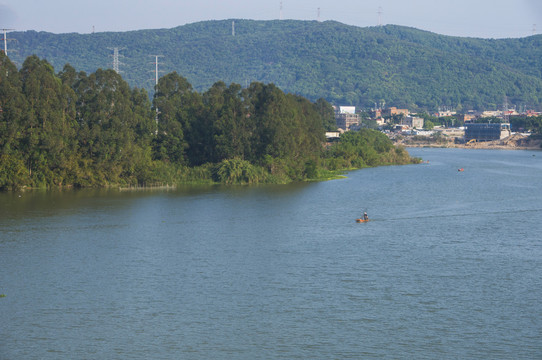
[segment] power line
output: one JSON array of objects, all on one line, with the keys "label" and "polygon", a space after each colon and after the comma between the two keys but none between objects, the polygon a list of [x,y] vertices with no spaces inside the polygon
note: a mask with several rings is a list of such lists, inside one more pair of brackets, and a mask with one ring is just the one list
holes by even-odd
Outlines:
[{"label": "power line", "polygon": [[[4,42],[4,52],[6,55],[6,57],[8,52],[7,45],[7,41],[8,41],[7,37],[7,33],[8,31],[12,31],[15,29],[2,29],[3,33],[3,39],[2,39]],[[10,41],[14,39],[9,39]]]},{"label": "power line", "polygon": [[155,85],[158,85],[159,73],[158,64],[159,66],[159,59],[160,57],[164,57],[164,55],[151,55],[149,56],[155,57],[155,63],[154,61],[155,66],[155,70],[153,71],[155,74]]},{"label": "power line", "polygon": [[123,71],[120,71],[119,69],[119,65],[124,65],[124,63],[120,62],[119,59],[120,57],[124,57],[124,56],[119,54],[119,51],[127,48],[112,47],[108,47],[108,49],[113,50],[113,70],[118,74]]},{"label": "power line", "polygon": [[[154,69],[155,75],[155,91],[156,91],[158,83],[159,75],[159,71],[158,67],[159,63],[159,59],[160,57],[164,57],[164,55],[149,55],[155,57],[155,63],[154,61],[155,67],[155,71]],[[155,108],[156,112],[155,117],[156,127],[155,134],[158,134],[158,128],[159,116],[160,112],[158,108],[158,107]]]}]

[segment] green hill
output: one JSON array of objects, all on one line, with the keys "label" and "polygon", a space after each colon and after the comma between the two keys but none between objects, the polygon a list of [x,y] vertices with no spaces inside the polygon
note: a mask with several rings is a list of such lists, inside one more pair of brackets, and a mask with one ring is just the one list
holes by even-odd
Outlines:
[{"label": "green hill", "polygon": [[321,97],[335,104],[372,107],[374,103],[383,101],[393,106],[434,110],[440,106],[450,106],[460,109],[488,109],[501,107],[505,96],[510,104],[542,110],[542,35],[516,39],[486,39],[451,37],[399,26],[390,26],[361,28],[330,21],[324,22],[287,20],[267,21],[235,20],[235,36],[232,35],[232,20],[198,22],[170,29],[148,30],[86,34],[58,34],[30,31],[9,33],[9,38],[18,40],[9,45],[18,52],[10,53],[10,58],[20,67],[26,57],[34,54],[50,62],[58,73],[66,63],[89,74],[99,68],[112,68],[112,47],[120,47],[121,75],[131,85],[152,91],[154,83],[154,55],[163,55],[159,60],[160,75],[175,71],[185,77],[199,91],[207,91],[216,81],[233,82],[245,86],[253,82],[274,83],[284,91],[304,96],[313,101]]}]

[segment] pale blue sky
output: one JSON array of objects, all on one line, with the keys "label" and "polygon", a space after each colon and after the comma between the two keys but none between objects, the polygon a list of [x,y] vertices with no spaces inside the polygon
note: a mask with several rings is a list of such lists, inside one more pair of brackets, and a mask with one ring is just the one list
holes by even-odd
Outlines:
[{"label": "pale blue sky", "polygon": [[[12,28],[18,31],[29,30],[46,31],[56,33],[91,33],[94,26],[95,32],[169,28],[204,20],[214,20],[235,18],[265,20],[279,19],[281,0],[138,0],[96,0],[90,1],[68,0],[0,0],[0,28]],[[542,33],[542,0],[374,0],[282,0],[282,14],[284,19],[316,20],[320,9],[320,20],[336,20],[347,24],[364,27],[377,25],[379,21],[378,9],[382,10],[380,17],[382,24],[393,24],[409,26],[446,35],[492,38],[521,37]]]}]

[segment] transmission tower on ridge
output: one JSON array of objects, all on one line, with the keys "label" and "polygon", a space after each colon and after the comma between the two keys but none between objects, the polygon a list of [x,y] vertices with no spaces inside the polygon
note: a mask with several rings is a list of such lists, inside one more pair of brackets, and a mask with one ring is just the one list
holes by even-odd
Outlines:
[{"label": "transmission tower on ridge", "polygon": [[382,15],[383,11],[381,6],[379,6],[378,10],[377,14],[378,12],[378,26],[382,26]]},{"label": "transmission tower on ridge", "polygon": [[123,50],[126,48],[112,47],[114,48],[108,47],[108,49],[113,50],[113,69],[118,75],[121,71],[119,69],[119,65],[124,65],[123,63],[119,61],[119,58],[124,56],[119,54],[120,49],[121,50]]},{"label": "transmission tower on ridge", "polygon": [[[154,69],[155,77],[155,93],[157,88],[159,76],[159,71],[158,67],[159,63],[159,59],[160,57],[164,57],[164,55],[149,55],[152,56],[155,58],[155,63],[154,61],[155,67],[155,71]],[[159,107],[156,107],[156,111],[155,118],[156,126],[155,134],[158,134],[158,124],[159,120],[158,116],[160,112],[158,108]]]},{"label": "transmission tower on ridge", "polygon": [[283,3],[284,2],[280,1],[280,5],[279,20],[283,20]]},{"label": "transmission tower on ridge", "polygon": [[[2,39],[4,43],[4,50],[3,50],[6,55],[7,55],[8,50],[7,47],[7,41],[8,41],[7,37],[7,33],[8,31],[12,31],[15,29],[2,29],[3,33],[3,39]],[[11,40],[13,39],[8,39]]]},{"label": "transmission tower on ridge", "polygon": [[155,66],[155,70],[153,71],[155,74],[155,87],[158,83],[159,75],[158,64],[159,66],[159,59],[160,57],[164,57],[164,55],[151,55],[149,56],[155,57],[155,63],[154,61]]}]

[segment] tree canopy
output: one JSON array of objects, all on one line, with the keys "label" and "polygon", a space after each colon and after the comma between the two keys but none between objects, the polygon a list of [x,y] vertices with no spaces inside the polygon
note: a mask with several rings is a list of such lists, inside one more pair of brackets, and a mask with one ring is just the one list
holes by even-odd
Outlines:
[{"label": "tree canopy", "polygon": [[[246,89],[234,83],[217,82],[205,93],[198,93],[185,78],[174,72],[160,78],[152,102],[145,90],[131,87],[122,77],[112,70],[99,69],[92,73],[78,72],[68,64],[57,75],[48,62],[35,56],[28,57],[19,71],[4,54],[0,52],[0,189],[14,189],[26,186],[31,187],[71,186],[77,187],[208,181],[231,183],[286,182],[317,177],[319,169],[324,170],[324,133],[329,124],[329,104],[324,99],[314,103],[300,96],[285,93],[273,84],[252,83]],[[379,141],[367,140],[379,152],[391,152],[391,142],[385,145]],[[381,162],[365,161],[357,165],[375,166]],[[359,156],[366,156],[367,147]]]}]

